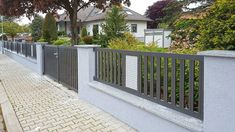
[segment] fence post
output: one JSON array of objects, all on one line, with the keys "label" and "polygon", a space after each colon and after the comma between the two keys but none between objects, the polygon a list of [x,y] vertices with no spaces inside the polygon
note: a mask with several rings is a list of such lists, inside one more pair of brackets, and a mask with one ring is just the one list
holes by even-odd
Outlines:
[{"label": "fence post", "polygon": [[234,104],[235,98],[235,51],[206,51],[198,53],[205,56],[204,61],[204,118],[203,123],[204,121],[204,132],[233,132],[235,129],[235,111],[234,113],[235,107],[235,102]]},{"label": "fence post", "polygon": [[43,46],[48,43],[40,43],[39,42],[35,43],[36,45],[36,58],[39,71],[40,75],[43,75],[44,71],[44,50]]},{"label": "fence post", "polygon": [[95,55],[94,48],[97,48],[101,46],[97,45],[79,45],[78,48],[78,89],[79,87],[78,92],[81,96],[79,97],[83,98],[82,96],[84,95],[85,97],[87,91],[86,88],[88,87],[88,83],[92,81],[93,81],[95,74]]},{"label": "fence post", "polygon": [[5,42],[1,41],[0,42],[0,54],[3,54],[3,43]]}]

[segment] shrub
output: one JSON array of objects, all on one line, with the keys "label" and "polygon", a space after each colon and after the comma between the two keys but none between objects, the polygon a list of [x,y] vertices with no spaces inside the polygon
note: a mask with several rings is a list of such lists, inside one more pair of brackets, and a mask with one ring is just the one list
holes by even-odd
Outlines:
[{"label": "shrub", "polygon": [[116,38],[112,39],[109,43],[109,48],[114,49],[122,49],[129,50],[133,50],[137,48],[138,43],[140,43],[133,35],[127,32],[123,34],[125,35],[124,36],[120,38]]},{"label": "shrub", "polygon": [[198,47],[202,50],[211,49],[220,49],[231,50],[235,50],[235,14],[235,1],[233,0],[219,0],[221,1],[216,1],[214,5],[210,8],[209,13],[210,14],[199,23],[200,27],[198,30],[200,30],[200,32],[197,43],[196,42],[197,46]]},{"label": "shrub", "polygon": [[56,22],[54,16],[50,13],[48,13],[45,18],[45,20],[43,24],[43,37],[46,41],[50,43],[52,41],[56,40],[58,36],[57,35],[57,31]]},{"label": "shrub", "polygon": [[86,27],[83,27],[81,33],[81,38],[84,39],[82,38],[88,35]]},{"label": "shrub", "polygon": [[54,41],[53,44],[56,45],[70,45],[71,43],[71,42],[70,38],[65,37],[63,38],[59,38],[59,39]]},{"label": "shrub", "polygon": [[33,18],[35,19],[33,20],[31,25],[30,26],[32,34],[32,36],[34,41],[38,41],[42,36],[42,30],[43,22],[43,18],[41,16],[37,15]]},{"label": "shrub", "polygon": [[100,35],[100,43],[101,43],[103,47],[108,47],[109,41],[113,39],[123,37],[123,32],[125,32],[129,30],[127,23],[125,19],[126,18],[126,14],[122,11],[122,7],[117,6],[113,6],[111,10],[112,11],[107,12],[107,14],[105,20],[105,24],[101,24],[103,35]]},{"label": "shrub", "polygon": [[92,44],[93,40],[92,36],[84,36],[86,37],[82,37],[84,38],[82,39],[85,44]]},{"label": "shrub", "polygon": [[59,31],[57,32],[58,36],[67,36],[66,32],[64,31]]},{"label": "shrub", "polygon": [[45,42],[47,41],[43,38],[41,38],[36,42]]}]

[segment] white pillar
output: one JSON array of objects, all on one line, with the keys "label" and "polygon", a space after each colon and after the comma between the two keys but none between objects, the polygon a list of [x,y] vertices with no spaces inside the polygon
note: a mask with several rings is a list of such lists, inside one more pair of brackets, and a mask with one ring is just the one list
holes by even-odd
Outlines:
[{"label": "white pillar", "polygon": [[205,55],[204,66],[204,122],[204,132],[234,132],[235,130],[235,51],[204,51],[206,52],[202,52],[198,53],[201,55]]},{"label": "white pillar", "polygon": [[82,98],[87,95],[86,92],[89,92],[85,89],[89,87],[89,85],[88,87],[89,82],[93,81],[93,79],[95,75],[95,55],[94,48],[97,48],[101,46],[97,45],[79,45],[78,48],[78,92],[81,98]]},{"label": "white pillar", "polygon": [[43,75],[44,69],[44,52],[43,45],[47,44],[49,43],[35,43],[36,45],[36,50],[37,54],[36,52],[37,57],[37,61],[38,71],[40,75]]},{"label": "white pillar", "polygon": [[0,54],[3,54],[3,41],[0,41]]}]

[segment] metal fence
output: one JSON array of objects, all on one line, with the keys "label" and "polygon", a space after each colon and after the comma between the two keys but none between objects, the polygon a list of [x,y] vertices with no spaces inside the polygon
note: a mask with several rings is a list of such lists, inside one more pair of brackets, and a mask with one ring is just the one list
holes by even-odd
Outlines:
[{"label": "metal fence", "polygon": [[[178,111],[191,116],[201,119],[203,119],[203,77],[204,71],[203,67],[204,63],[204,59],[203,56],[191,55],[170,54],[166,53],[139,52],[105,49],[95,48],[96,56],[96,71],[95,80],[112,86],[130,93],[149,100],[159,104]],[[137,66],[137,83],[137,89],[135,90],[126,86],[126,69],[127,57],[135,57],[137,61],[136,66],[132,64],[133,68]]]},{"label": "metal fence", "polygon": [[23,43],[15,42],[5,41],[3,45],[4,47],[4,48],[17,53],[17,54],[21,54],[25,56],[25,57],[29,57],[34,59],[38,58],[37,57],[36,45],[35,44]]},{"label": "metal fence", "polygon": [[77,48],[73,47],[57,46],[55,46],[45,45],[44,50],[44,74],[47,75],[60,83],[61,83],[69,87],[71,90],[78,91],[78,63],[77,52]]}]

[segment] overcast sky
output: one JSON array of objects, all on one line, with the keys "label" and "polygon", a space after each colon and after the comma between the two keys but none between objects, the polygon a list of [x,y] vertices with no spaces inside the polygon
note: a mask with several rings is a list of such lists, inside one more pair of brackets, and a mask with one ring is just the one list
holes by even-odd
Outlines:
[{"label": "overcast sky", "polygon": [[[155,2],[160,0],[131,0],[131,6],[129,8],[143,15],[148,7],[149,6],[153,4]],[[22,25],[27,24],[31,22],[28,18],[24,17],[20,19],[22,20],[17,23],[20,23]]]}]

